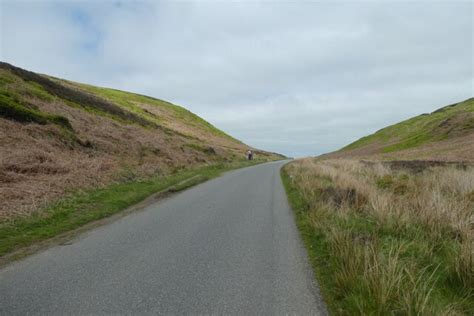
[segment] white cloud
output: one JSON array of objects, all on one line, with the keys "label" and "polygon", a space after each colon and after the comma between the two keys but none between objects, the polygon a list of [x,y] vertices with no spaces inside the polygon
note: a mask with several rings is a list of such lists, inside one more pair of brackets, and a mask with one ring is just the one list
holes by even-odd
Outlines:
[{"label": "white cloud", "polygon": [[469,2],[428,3],[424,2],[296,2],[144,2],[140,1],[106,2],[16,2],[4,0],[1,4],[2,36],[1,59],[26,68],[70,79],[144,93],[183,105],[240,139],[255,146],[292,155],[310,155],[336,149],[361,136],[402,119],[472,96],[473,70],[473,4]]}]

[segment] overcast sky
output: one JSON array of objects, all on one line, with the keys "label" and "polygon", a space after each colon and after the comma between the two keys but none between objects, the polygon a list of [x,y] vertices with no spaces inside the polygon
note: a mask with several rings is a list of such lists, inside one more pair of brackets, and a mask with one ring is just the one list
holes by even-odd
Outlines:
[{"label": "overcast sky", "polygon": [[337,149],[384,126],[473,96],[473,2],[469,1],[283,1],[168,1],[20,1],[0,0],[1,37],[0,59],[27,69],[72,80],[146,94],[181,105],[201,116],[223,130],[253,146],[294,156],[316,155]]}]

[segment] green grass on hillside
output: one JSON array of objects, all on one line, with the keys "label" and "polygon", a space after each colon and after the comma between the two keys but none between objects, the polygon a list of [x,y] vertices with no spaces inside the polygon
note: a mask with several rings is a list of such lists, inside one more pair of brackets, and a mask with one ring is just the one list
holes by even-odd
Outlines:
[{"label": "green grass on hillside", "polygon": [[68,119],[62,116],[45,113],[37,110],[31,109],[23,105],[21,101],[14,95],[4,90],[0,89],[0,117],[14,120],[19,122],[30,123],[45,124],[52,123],[71,130],[72,127]]},{"label": "green grass on hillside", "polygon": [[[50,102],[56,98],[70,106],[110,118],[125,124],[137,124],[147,128],[159,127],[170,133],[175,133],[188,138],[195,138],[192,127],[196,130],[202,131],[212,135],[224,138],[241,145],[241,142],[213,126],[213,125],[191,112],[180,106],[158,99],[138,94],[107,88],[98,87],[86,84],[78,83],[38,74],[4,63],[0,62],[0,88],[18,96],[18,100],[25,101],[25,97],[36,99],[46,102]],[[139,103],[158,108],[166,115],[157,114],[140,107]],[[172,127],[182,125],[184,131],[176,130]],[[36,116],[39,124],[42,120]],[[35,115],[30,113],[30,118]]]},{"label": "green grass on hillside", "polygon": [[[387,153],[415,147],[429,142],[445,140],[449,137],[449,130],[442,129],[442,124],[448,120],[457,117],[466,113],[470,113],[474,112],[474,98],[472,98],[454,105],[448,106],[438,110],[430,114],[424,114],[382,129],[371,135],[364,137],[345,147],[341,150],[347,150],[359,148],[372,144],[382,144],[393,143],[382,148],[382,151]],[[467,117],[463,126],[455,126],[456,129],[472,129],[474,125],[473,120]]]},{"label": "green grass on hillside", "polygon": [[186,124],[194,126],[207,131],[214,135],[221,136],[236,142],[240,142],[229,135],[218,129],[211,124],[195,114],[180,106],[161,100],[147,96],[109,88],[98,87],[85,84],[76,84],[88,91],[111,101],[134,113],[158,124],[163,123],[163,119],[159,116],[147,112],[134,104],[135,103],[143,103],[163,108],[173,114],[173,116],[176,120],[181,121]]},{"label": "green grass on hillside", "polygon": [[143,180],[133,180],[79,193],[52,204],[39,211],[33,216],[0,222],[0,257],[15,250],[32,244],[36,242],[50,238],[77,228],[93,221],[99,220],[117,213],[132,205],[137,203],[154,193],[162,191],[176,192],[218,176],[226,171],[249,166],[264,162],[263,160],[244,161],[231,162],[180,171],[175,174],[164,177],[154,177]]}]

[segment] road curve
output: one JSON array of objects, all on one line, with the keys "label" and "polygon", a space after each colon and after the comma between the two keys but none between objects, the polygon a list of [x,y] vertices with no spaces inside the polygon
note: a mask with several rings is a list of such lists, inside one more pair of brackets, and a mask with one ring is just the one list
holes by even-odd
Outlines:
[{"label": "road curve", "polygon": [[57,246],[0,269],[0,314],[145,314],[234,314],[245,315],[266,314],[327,315],[320,297],[281,182],[279,171],[284,162],[274,162],[234,171],[149,206],[112,223],[87,232],[66,245]]}]

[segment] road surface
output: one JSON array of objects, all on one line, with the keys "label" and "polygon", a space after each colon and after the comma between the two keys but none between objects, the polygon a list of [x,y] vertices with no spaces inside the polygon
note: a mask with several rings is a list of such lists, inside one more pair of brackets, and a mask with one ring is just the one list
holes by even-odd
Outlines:
[{"label": "road surface", "polygon": [[234,171],[163,200],[109,224],[87,232],[66,245],[59,245],[0,269],[0,314],[137,314],[238,314],[243,315],[268,314],[325,315],[325,311],[293,219],[279,175],[279,171],[284,162],[274,162]]}]

